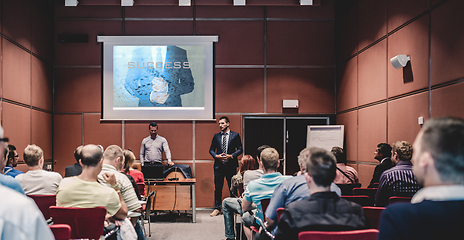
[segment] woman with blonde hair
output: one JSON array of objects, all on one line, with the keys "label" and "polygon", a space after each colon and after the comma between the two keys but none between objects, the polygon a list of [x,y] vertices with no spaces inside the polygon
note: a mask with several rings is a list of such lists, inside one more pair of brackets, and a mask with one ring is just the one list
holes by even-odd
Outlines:
[{"label": "woman with blonde hair", "polygon": [[[144,183],[144,178],[143,173],[139,171],[132,168],[132,166],[136,158],[133,152],[129,149],[130,150],[124,150],[124,157],[125,159],[123,171],[126,175],[128,175],[132,176],[136,183]],[[143,189],[143,191],[139,193],[143,196],[145,195],[145,189]]]}]

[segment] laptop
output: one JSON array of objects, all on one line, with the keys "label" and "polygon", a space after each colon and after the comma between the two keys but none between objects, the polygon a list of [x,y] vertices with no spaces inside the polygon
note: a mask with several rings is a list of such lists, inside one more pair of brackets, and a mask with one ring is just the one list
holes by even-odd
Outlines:
[{"label": "laptop", "polygon": [[145,180],[159,181],[163,181],[164,180],[164,176],[163,169],[164,169],[163,165],[150,165],[146,166],[142,166],[142,172],[144,176]]}]

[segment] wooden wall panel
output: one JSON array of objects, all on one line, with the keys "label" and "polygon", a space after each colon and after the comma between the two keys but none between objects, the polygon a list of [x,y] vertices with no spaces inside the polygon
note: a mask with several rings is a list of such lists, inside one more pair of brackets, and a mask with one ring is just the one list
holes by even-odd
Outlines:
[{"label": "wooden wall panel", "polygon": [[216,86],[215,93],[215,103],[217,112],[264,112],[264,73],[263,69],[215,69],[216,80],[215,85]]},{"label": "wooden wall panel", "polygon": [[22,49],[7,40],[3,40],[3,97],[11,100],[19,102],[25,104],[30,104],[31,102],[31,55]]},{"label": "wooden wall panel", "polygon": [[337,49],[336,53],[337,59],[336,57],[337,63],[342,63],[355,54],[358,50],[358,8],[356,2],[348,1],[338,1],[337,3],[336,34],[337,36],[335,40]]},{"label": "wooden wall panel", "polygon": [[[334,36],[334,22],[328,21],[317,22],[309,21],[273,21],[267,23],[267,63],[273,65],[324,65],[333,66],[335,61]],[[288,36],[295,36],[298,35],[298,38]]]},{"label": "wooden wall panel", "polygon": [[122,128],[121,123],[100,122],[100,114],[84,114],[84,122],[83,126],[84,126],[83,132],[84,136],[84,145],[88,144],[92,144],[101,145],[106,149],[109,145],[115,145],[122,146]]},{"label": "wooden wall panel", "polygon": [[388,40],[388,60],[400,54],[404,54],[411,56],[411,60],[405,68],[395,69],[392,64],[388,64],[388,96],[393,96],[428,87],[428,77],[429,73],[428,68],[429,61],[428,60],[429,38],[428,39],[429,32],[428,28],[429,22],[429,16],[424,16],[395,33]]},{"label": "wooden wall panel", "polygon": [[28,49],[31,49],[31,7],[28,1],[2,1],[3,4],[2,33],[6,36]]},{"label": "wooden wall panel", "polygon": [[36,145],[43,149],[44,155],[44,160],[51,160],[52,158],[52,114],[38,111],[34,110],[31,110],[31,124],[32,122],[31,131],[31,143]]},{"label": "wooden wall panel", "polygon": [[124,8],[124,13],[126,18],[193,18],[193,8],[189,7],[169,6],[137,6],[135,3],[133,7],[128,7]]},{"label": "wooden wall panel", "polygon": [[[56,1],[55,10],[55,19],[72,18],[122,18],[122,13],[120,4],[115,6],[84,6],[81,0],[78,7],[68,7],[64,6],[64,1]],[[89,0],[92,1],[94,0]]]},{"label": "wooden wall panel", "polygon": [[460,30],[464,28],[464,16],[461,11],[464,7],[464,1],[453,0],[446,2],[432,12],[431,17],[432,20],[431,25],[431,80],[433,85],[461,78],[464,76],[464,48],[464,31]]},{"label": "wooden wall panel", "polygon": [[358,143],[358,132],[357,134],[358,126],[358,120],[357,111],[337,115],[337,120],[336,125],[344,125],[345,132],[344,145],[343,147],[345,151],[346,155],[348,161],[357,161],[358,157],[358,151],[357,147]]},{"label": "wooden wall panel", "polygon": [[122,35],[122,22],[118,21],[55,21],[55,40],[59,34],[84,34],[88,35],[89,43],[55,43],[55,65],[101,65],[101,58],[102,44],[97,42],[97,36],[107,36]]},{"label": "wooden wall panel", "polygon": [[64,113],[79,112],[100,112],[101,108],[101,69],[85,68],[57,68],[55,71],[55,111]]},{"label": "wooden wall panel", "polygon": [[193,22],[189,21],[125,21],[125,32],[127,35],[140,36],[150,36],[165,35],[169,36],[174,35],[191,35],[193,32]]},{"label": "wooden wall panel", "polygon": [[267,79],[267,112],[274,113],[282,113],[282,100],[287,99],[299,99],[299,113],[334,113],[334,84],[335,82],[334,69],[327,68],[325,69],[269,69]]},{"label": "wooden wall panel", "polygon": [[[196,186],[195,184],[196,192],[196,203],[197,207],[214,207],[214,179],[213,162],[209,163],[201,163],[196,163],[195,167],[196,169]],[[228,184],[223,184],[226,185]]]},{"label": "wooden wall panel", "polygon": [[388,104],[388,140],[390,144],[399,141],[408,141],[412,145],[418,132],[420,131],[421,127],[418,123],[418,117],[423,117],[425,121],[428,119],[428,92],[427,92],[391,101]]},{"label": "wooden wall panel", "polygon": [[[214,134],[220,132],[220,130],[217,122],[208,121],[206,122],[196,122],[195,127],[195,154],[196,160],[211,160],[214,164],[214,159],[209,153],[209,149],[211,145],[212,137],[213,139]],[[231,120],[232,127],[231,125],[231,130],[236,132],[240,129],[236,127],[239,126],[240,123],[232,122]],[[216,116],[216,118],[218,121],[221,116]]]},{"label": "wooden wall panel", "polygon": [[431,96],[432,101],[431,106],[431,117],[453,116],[458,117],[464,118],[464,98],[462,97],[464,92],[464,83],[462,82],[457,84],[433,90],[432,89]]},{"label": "wooden wall panel", "polygon": [[384,40],[371,48],[362,53],[358,57],[358,105],[361,105],[384,99],[386,98],[386,90],[387,86],[386,81],[386,41]]},{"label": "wooden wall panel", "polygon": [[364,188],[368,187],[369,184],[372,178],[374,170],[376,165],[369,165],[359,164],[358,167],[358,174],[359,182],[363,185],[360,187],[364,187]]},{"label": "wooden wall panel", "polygon": [[263,22],[253,21],[196,21],[196,34],[201,35],[220,35],[219,40],[215,45],[215,64],[224,64],[233,65],[237,64],[244,65],[250,64],[255,65],[264,63],[264,41],[258,40],[259,39],[263,39],[264,29]]},{"label": "wooden wall panel", "polygon": [[[335,19],[335,12],[334,10],[335,4],[333,0],[324,0],[323,4],[319,6],[301,6],[297,7],[283,6],[271,6],[267,7],[267,18],[281,18],[304,19]],[[289,3],[289,1],[281,1],[284,2]]]},{"label": "wooden wall panel", "polygon": [[200,6],[196,7],[196,17],[200,18],[215,18],[219,19],[232,18],[249,18],[260,19],[264,18],[264,7],[235,7],[230,5],[228,6]]},{"label": "wooden wall panel", "polygon": [[386,22],[387,16],[387,8],[386,4],[387,0],[379,0],[375,1],[365,0],[359,0],[358,11],[358,51],[364,48],[373,42],[379,39],[387,33],[387,20]]},{"label": "wooden wall panel", "polygon": [[387,0],[388,22],[388,31],[390,32],[404,23],[410,20],[428,9],[429,5],[428,1],[418,0],[411,0],[407,1],[399,0]]},{"label": "wooden wall panel", "polygon": [[[126,122],[124,125],[124,148],[127,149],[131,149],[136,157],[136,159],[140,159],[140,153],[141,143],[142,139],[148,136],[149,136],[149,130],[148,128],[149,122],[144,123],[132,122]],[[161,133],[161,128],[160,131],[159,133]],[[159,135],[163,136],[162,134]],[[169,144],[169,139],[168,142]]]},{"label": "wooden wall panel", "polygon": [[52,93],[53,87],[52,81],[53,77],[52,68],[53,67],[34,57],[31,57],[32,62],[31,73],[32,71],[31,80],[31,104],[34,106],[51,112],[53,107],[52,100]]},{"label": "wooden wall panel", "polygon": [[59,172],[63,177],[65,173],[65,167],[75,163],[74,152],[77,147],[83,144],[83,118],[82,114],[63,115],[59,114],[55,114],[53,118],[54,118],[53,130],[53,136],[54,146],[53,146],[55,166],[54,167],[54,171]]},{"label": "wooden wall panel", "polygon": [[377,144],[387,141],[387,134],[386,130],[387,124],[386,122],[387,118],[387,104],[380,104],[378,105],[358,110],[358,161],[367,162],[378,162],[374,158],[374,152],[376,148]]},{"label": "wooden wall panel", "polygon": [[337,101],[336,104],[337,111],[341,111],[356,107],[358,104],[358,81],[357,60],[357,56],[356,58],[351,59],[347,62],[343,64],[338,68],[337,77],[337,93],[336,97]]},{"label": "wooden wall panel", "polygon": [[[168,142],[171,152],[173,160],[193,160],[193,133],[192,124],[189,122],[169,122],[165,123],[161,122],[162,123],[158,123],[159,127],[158,134],[161,136],[165,137]],[[147,134],[148,132],[146,129],[145,131]],[[142,139],[140,139],[141,144]]]},{"label": "wooden wall panel", "polygon": [[4,137],[8,137],[11,144],[15,145],[17,149],[18,154],[21,156],[20,159],[24,159],[22,157],[23,151],[27,145],[31,144],[31,109],[5,102],[2,103],[3,117],[2,126],[4,130]]},{"label": "wooden wall panel", "polygon": [[53,29],[54,25],[53,20],[53,16],[49,15],[41,9],[36,6],[38,5],[30,5],[32,9],[31,18],[32,18],[31,23],[31,51],[39,56],[46,61],[51,63],[53,59],[53,45],[56,40],[53,37]]}]

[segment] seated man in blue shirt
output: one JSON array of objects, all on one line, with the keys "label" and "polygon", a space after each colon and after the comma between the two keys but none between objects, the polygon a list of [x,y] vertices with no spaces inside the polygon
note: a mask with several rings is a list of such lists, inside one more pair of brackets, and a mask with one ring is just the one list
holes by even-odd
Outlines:
[{"label": "seated man in blue shirt", "polygon": [[413,197],[410,203],[398,203],[390,205],[383,211],[380,222],[379,235],[379,240],[388,239],[461,239],[464,213],[464,119],[447,118],[428,119],[415,139],[413,159],[414,165],[413,170],[418,181],[424,188],[418,191]]},{"label": "seated man in blue shirt", "polygon": [[8,140],[7,138],[3,138],[3,133],[4,133],[3,129],[0,124],[0,184],[4,186],[8,187],[24,195],[24,192],[22,187],[18,180],[10,176],[8,176],[4,174],[4,170],[6,163],[6,159],[8,150],[6,148],[5,142],[9,141]]},{"label": "seated man in blue shirt", "polygon": [[[253,205],[256,205],[257,209],[256,215],[263,221],[263,214],[261,204],[261,199],[267,199],[271,198],[272,193],[277,186],[285,180],[293,176],[284,176],[279,172],[276,171],[279,166],[279,154],[276,149],[272,148],[266,148],[261,152],[260,159],[260,169],[263,169],[264,173],[259,179],[251,181],[248,185],[246,189],[244,194],[244,198],[242,204],[242,208],[243,212],[245,212],[253,209]],[[245,233],[250,240],[251,238],[251,231],[249,227],[254,223],[245,222]],[[244,216],[245,220],[248,214],[249,213],[245,213]]]},{"label": "seated man in blue shirt", "polygon": [[12,177],[16,177],[18,175],[23,173],[22,171],[14,169],[14,167],[16,167],[18,163],[19,156],[14,145],[8,144],[8,152],[6,158],[7,160],[6,165],[4,169],[4,174]]}]

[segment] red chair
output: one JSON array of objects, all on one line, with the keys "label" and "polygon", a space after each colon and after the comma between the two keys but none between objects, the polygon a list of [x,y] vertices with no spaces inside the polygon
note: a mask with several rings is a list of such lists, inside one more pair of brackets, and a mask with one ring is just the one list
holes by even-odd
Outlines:
[{"label": "red chair", "polygon": [[350,196],[346,196],[342,195],[341,198],[342,198],[349,201],[354,202],[362,206],[369,206],[371,202],[369,196],[364,195]]},{"label": "red chair", "polygon": [[370,202],[369,206],[374,206],[375,201],[375,197],[377,190],[377,188],[353,188],[352,193],[352,195],[365,195],[369,196]]},{"label": "red chair", "polygon": [[[263,199],[259,202],[261,202],[261,206],[263,215],[263,219],[265,219],[266,218],[265,213],[270,202],[270,198],[266,198],[268,199]],[[250,228],[253,232],[258,233],[259,231],[260,230],[253,226],[250,227]],[[254,215],[255,219],[260,219],[255,216]]]},{"label": "red chair", "polygon": [[55,238],[55,240],[67,240],[71,239],[71,227],[67,224],[54,224],[49,226]]},{"label": "red chair", "polygon": [[299,233],[299,240],[377,240],[379,230],[375,229],[365,229],[363,230],[340,231],[303,231]]},{"label": "red chair", "polygon": [[54,223],[59,224],[68,224],[72,228],[71,235],[71,239],[79,239],[83,238],[98,239],[103,235],[105,216],[106,216],[106,207],[84,208],[68,208],[64,207],[50,206],[50,213]]},{"label": "red chair", "polygon": [[31,198],[32,198],[42,213],[45,219],[46,220],[50,218],[50,214],[49,209],[50,206],[55,206],[56,204],[56,195],[26,195]]},{"label": "red chair", "polygon": [[145,184],[142,182],[138,182],[136,183],[140,194],[145,197]]},{"label": "red chair", "polygon": [[279,221],[281,216],[283,213],[285,208],[281,207],[276,210],[277,212],[277,221]]},{"label": "red chair", "polygon": [[344,195],[349,196],[347,195],[352,195],[353,189],[354,188],[359,188],[361,187],[361,183],[356,183],[354,184],[337,184],[337,185],[340,189],[341,190],[341,194]]},{"label": "red chair", "polygon": [[412,198],[413,197],[405,197],[393,196],[389,198],[389,204],[391,204],[401,202],[405,202],[410,203]]},{"label": "red chair", "polygon": [[385,208],[386,207],[378,207],[366,206],[364,207],[363,208],[364,214],[369,223],[371,228],[379,229],[379,225],[381,214]]}]

